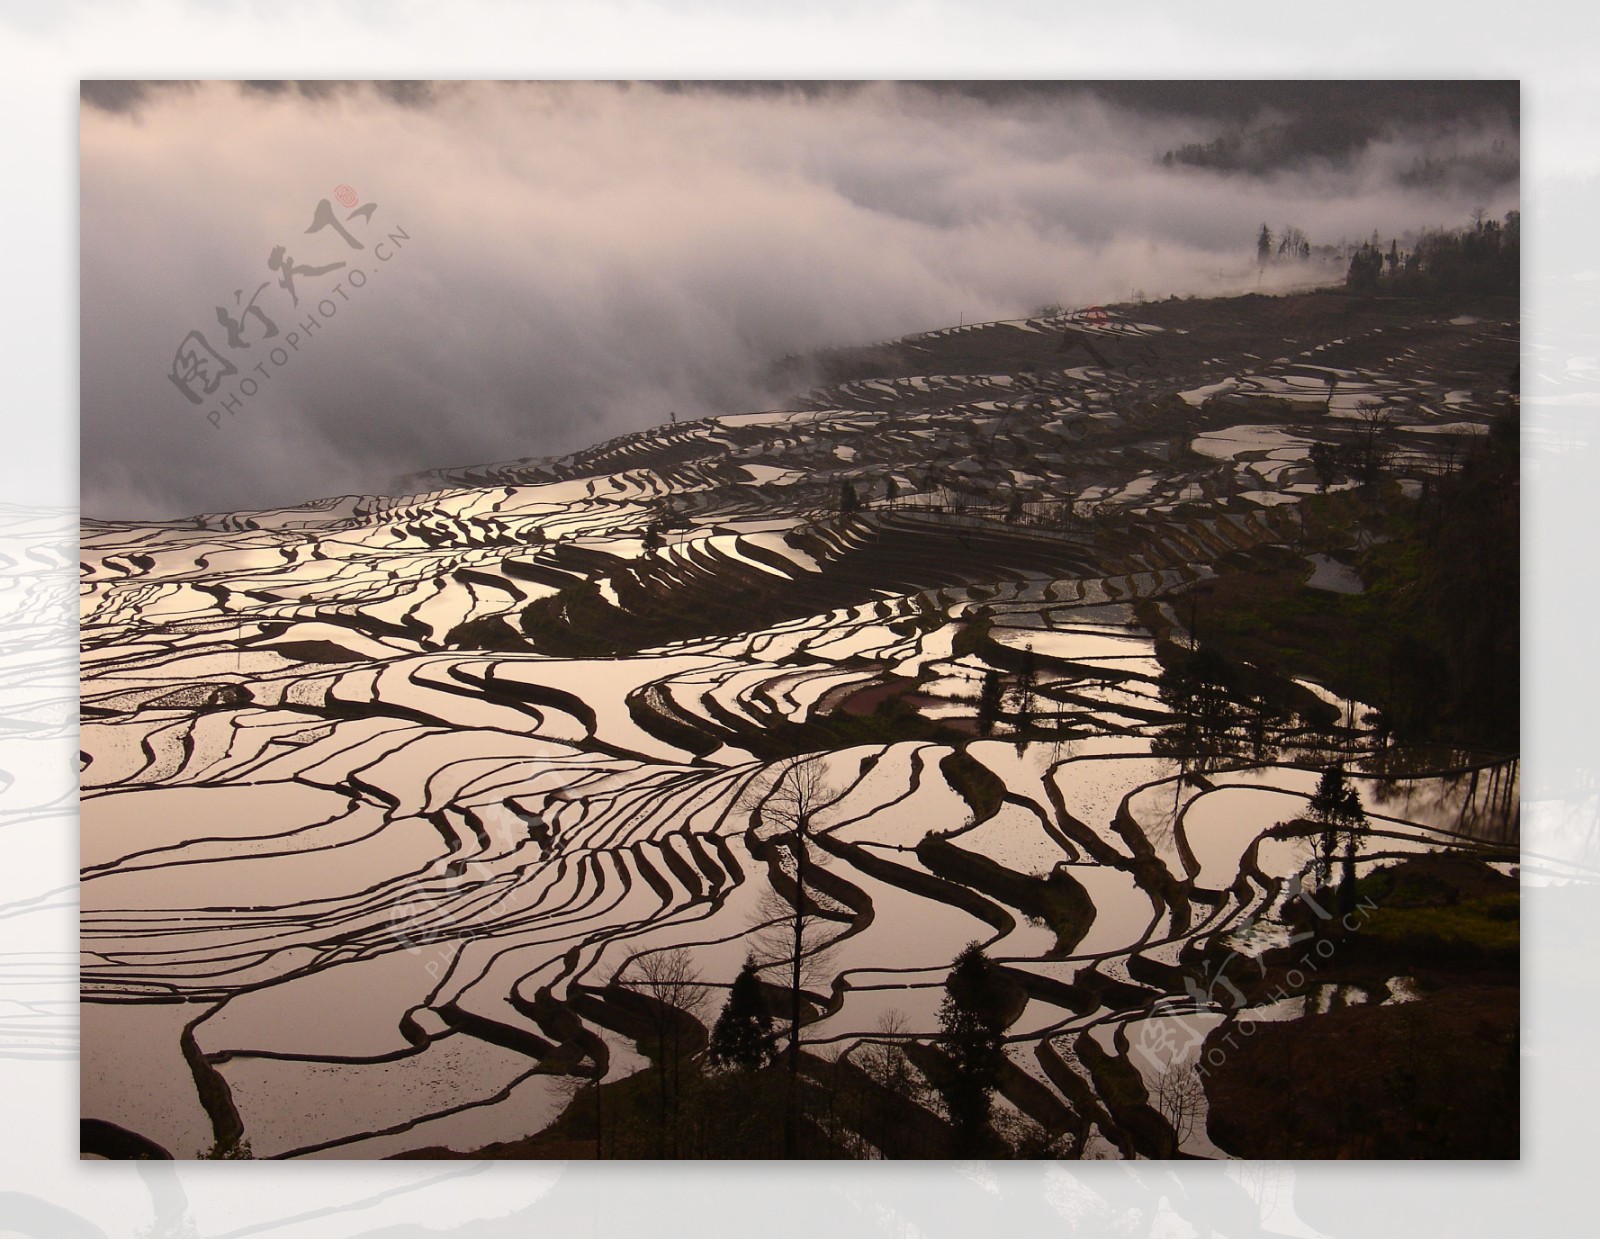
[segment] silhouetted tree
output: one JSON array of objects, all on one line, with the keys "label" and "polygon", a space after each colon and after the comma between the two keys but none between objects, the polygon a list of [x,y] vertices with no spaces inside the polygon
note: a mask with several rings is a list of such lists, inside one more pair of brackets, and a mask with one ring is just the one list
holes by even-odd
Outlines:
[{"label": "silhouetted tree", "polygon": [[1151,1101],[1173,1129],[1174,1147],[1171,1152],[1175,1155],[1194,1131],[1205,1101],[1204,1087],[1196,1067],[1196,1060],[1191,1058],[1170,1063],[1159,1075],[1151,1092]]},{"label": "silhouetted tree", "polygon": [[1272,700],[1266,691],[1255,692],[1249,669],[1228,659],[1213,647],[1202,644],[1190,650],[1175,652],[1157,681],[1157,694],[1177,719],[1155,739],[1154,751],[1165,756],[1199,759],[1199,769],[1205,770],[1214,758],[1249,753],[1265,757],[1271,726],[1285,716],[1282,702]]},{"label": "silhouetted tree", "polygon": [[754,959],[748,959],[730,989],[729,997],[712,1030],[707,1057],[713,1066],[752,1071],[766,1066],[772,1059],[772,1017],[760,984]]},{"label": "silhouetted tree", "polygon": [[1338,824],[1344,811],[1349,788],[1341,766],[1334,765],[1324,769],[1319,779],[1317,787],[1309,801],[1311,816],[1320,822]]},{"label": "silhouetted tree", "polygon": [[1013,691],[1018,729],[1025,729],[1032,725],[1036,699],[1037,671],[1036,659],[1031,645],[1025,647]]},{"label": "silhouetted tree", "polygon": [[1408,252],[1402,254],[1393,238],[1386,254],[1376,232],[1352,257],[1346,285],[1354,291],[1376,292],[1382,283],[1393,293],[1408,295],[1455,291],[1510,294],[1518,289],[1520,278],[1520,215],[1511,211],[1503,222],[1487,218],[1480,210],[1473,213],[1473,226],[1467,229],[1425,231]]},{"label": "silhouetted tree", "polygon": [[841,515],[851,515],[859,510],[859,498],[852,482],[847,479],[841,481],[839,505],[839,511]]},{"label": "silhouetted tree", "polygon": [[985,736],[990,735],[1002,709],[1003,701],[1003,690],[999,673],[994,668],[985,670],[980,691],[977,719],[978,731]]},{"label": "silhouetted tree", "polygon": [[906,1053],[903,1043],[910,1040],[904,1014],[898,1009],[891,1009],[880,1017],[877,1026],[878,1037],[861,1042],[852,1052],[851,1059],[874,1083],[900,1097],[919,1105],[924,1104],[927,1087]]},{"label": "silhouetted tree", "polygon": [[1310,815],[1322,825],[1320,867],[1321,881],[1325,883],[1330,875],[1339,833],[1343,830],[1345,847],[1340,888],[1341,903],[1354,908],[1355,860],[1358,830],[1365,825],[1366,817],[1359,793],[1346,779],[1342,767],[1336,764],[1325,769],[1309,802]]},{"label": "silhouetted tree", "polygon": [[1273,254],[1274,240],[1272,232],[1264,222],[1257,239],[1258,264],[1263,267],[1269,263]]},{"label": "silhouetted tree", "polygon": [[685,1034],[697,1019],[710,991],[695,968],[690,952],[681,946],[643,955],[620,983],[649,1000],[658,1084],[658,1157],[677,1156],[675,1117],[680,1090]]},{"label": "silhouetted tree", "polygon": [[978,943],[972,943],[957,957],[946,984],[946,994],[939,1011],[940,1031],[937,1042],[947,1059],[935,1083],[945,1102],[954,1129],[959,1154],[977,1153],[984,1145],[992,1101],[1004,1055],[1002,1040],[1006,1005],[998,974]]},{"label": "silhouetted tree", "polygon": [[1343,799],[1341,818],[1345,831],[1345,845],[1339,894],[1341,911],[1345,913],[1352,912],[1356,906],[1356,874],[1357,832],[1366,825],[1366,816],[1358,791],[1353,787],[1347,787]]},{"label": "silhouetted tree", "polygon": [[1345,812],[1350,789],[1345,780],[1342,767],[1335,765],[1325,769],[1309,802],[1310,816],[1322,825],[1319,855],[1319,882],[1325,885],[1331,871],[1333,855],[1337,844],[1337,833]]},{"label": "silhouetted tree", "polygon": [[1361,248],[1352,254],[1346,278],[1346,286],[1353,291],[1371,293],[1377,291],[1383,264],[1383,255],[1375,240],[1363,244]]},{"label": "silhouetted tree", "polygon": [[764,924],[755,936],[756,947],[769,966],[784,967],[789,998],[789,1043],[787,1051],[790,1104],[786,1118],[785,1149],[790,1157],[795,1152],[801,1043],[800,1033],[806,985],[825,973],[832,944],[823,934],[823,918],[808,887],[812,867],[818,863],[813,842],[818,813],[841,792],[826,780],[824,767],[815,761],[794,760],[784,767],[768,789],[753,783],[741,799],[741,804],[751,810],[758,837],[771,840],[786,851],[793,864],[793,890],[788,899],[771,890],[758,903],[757,915]]},{"label": "silhouetted tree", "polygon": [[1338,452],[1335,444],[1319,441],[1312,444],[1308,456],[1318,481],[1319,488],[1323,493],[1338,478]]},{"label": "silhouetted tree", "polygon": [[1277,251],[1279,257],[1302,261],[1308,260],[1311,252],[1310,244],[1304,232],[1296,226],[1286,226],[1280,234]]},{"label": "silhouetted tree", "polygon": [[1376,401],[1363,401],[1358,403],[1359,434],[1353,449],[1357,471],[1362,482],[1369,486],[1376,484],[1389,462],[1391,451],[1390,443],[1393,420],[1390,410]]},{"label": "silhouetted tree", "polygon": [[805,976],[810,960],[822,947],[811,933],[818,918],[807,891],[811,868],[818,863],[813,842],[818,813],[839,795],[839,789],[826,781],[825,769],[819,762],[796,760],[785,765],[771,785],[753,784],[740,801],[751,810],[759,838],[773,841],[785,850],[793,863],[794,897],[769,902],[772,908],[780,911],[779,926],[759,936],[767,950],[761,953],[773,961],[788,964],[790,997],[789,1064],[791,1072],[799,1072],[799,1033]]}]

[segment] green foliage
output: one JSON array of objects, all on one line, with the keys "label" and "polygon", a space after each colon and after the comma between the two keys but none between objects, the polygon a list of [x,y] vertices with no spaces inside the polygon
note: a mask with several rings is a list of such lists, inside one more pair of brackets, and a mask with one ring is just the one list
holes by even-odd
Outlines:
[{"label": "green foliage", "polygon": [[1358,882],[1360,899],[1369,906],[1360,933],[1367,938],[1389,940],[1409,947],[1505,953],[1514,956],[1519,946],[1520,893],[1514,880],[1501,876],[1479,861],[1466,857],[1454,857],[1446,863],[1436,858],[1384,867]]},{"label": "green foliage", "polygon": [[1520,944],[1520,895],[1515,892],[1432,907],[1402,908],[1380,907],[1369,913],[1361,928],[1361,934],[1393,940],[1425,940],[1454,945],[1471,945],[1487,950],[1516,952]]}]

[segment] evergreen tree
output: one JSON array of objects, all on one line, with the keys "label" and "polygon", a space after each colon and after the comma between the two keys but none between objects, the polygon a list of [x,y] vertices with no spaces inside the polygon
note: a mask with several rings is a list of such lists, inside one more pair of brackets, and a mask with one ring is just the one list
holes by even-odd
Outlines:
[{"label": "evergreen tree", "polygon": [[1349,797],[1354,791],[1345,783],[1342,767],[1335,765],[1324,770],[1309,804],[1311,817],[1322,824],[1319,854],[1319,883],[1326,884],[1331,874],[1334,854],[1336,849],[1338,828],[1344,819]]},{"label": "evergreen tree", "polygon": [[1345,845],[1339,894],[1341,913],[1351,913],[1356,907],[1356,877],[1357,831],[1366,823],[1366,817],[1359,794],[1355,788],[1347,785],[1341,799],[1339,818],[1345,828]]},{"label": "evergreen tree", "polygon": [[849,479],[841,481],[839,507],[840,515],[851,515],[859,509],[859,500],[854,486]]},{"label": "evergreen tree", "polygon": [[1346,279],[1346,286],[1355,292],[1377,292],[1379,279],[1383,266],[1383,254],[1376,240],[1365,244],[1352,255]]},{"label": "evergreen tree", "polygon": [[759,981],[754,960],[748,959],[730,989],[729,997],[713,1028],[707,1053],[709,1062],[715,1066],[751,1070],[762,1068],[770,1062],[772,1054],[772,1017]]},{"label": "evergreen tree", "polygon": [[993,1092],[998,1086],[1000,1069],[1004,1056],[1002,1041],[1006,1006],[999,975],[978,944],[972,942],[956,959],[946,985],[946,994],[940,1008],[940,1033],[937,1042],[947,1059],[935,1082],[946,1104],[955,1131],[958,1153],[967,1154],[981,1150],[988,1127]]},{"label": "evergreen tree", "polygon": [[1352,791],[1345,780],[1342,767],[1334,764],[1323,771],[1315,791],[1310,799],[1309,806],[1313,818],[1321,822],[1336,826],[1341,822],[1347,805],[1347,798]]},{"label": "evergreen tree", "polygon": [[1358,791],[1346,781],[1342,767],[1335,765],[1324,770],[1309,804],[1311,816],[1322,824],[1320,868],[1323,882],[1329,877],[1340,830],[1344,831],[1345,843],[1340,886],[1341,903],[1353,909],[1355,901],[1355,867],[1358,830],[1365,825],[1366,817]]},{"label": "evergreen tree", "polygon": [[1031,645],[1027,645],[1024,650],[1021,665],[1014,690],[1016,702],[1017,727],[1021,730],[1031,726],[1035,703],[1035,695],[1037,676],[1037,664]]},{"label": "evergreen tree", "polygon": [[1257,244],[1258,264],[1264,268],[1272,258],[1274,245],[1274,237],[1268,226],[1263,222],[1258,238]]},{"label": "evergreen tree", "polygon": [[977,719],[977,724],[980,734],[986,736],[990,735],[1002,709],[1003,699],[1003,691],[999,674],[996,670],[991,668],[985,671],[980,692]]}]

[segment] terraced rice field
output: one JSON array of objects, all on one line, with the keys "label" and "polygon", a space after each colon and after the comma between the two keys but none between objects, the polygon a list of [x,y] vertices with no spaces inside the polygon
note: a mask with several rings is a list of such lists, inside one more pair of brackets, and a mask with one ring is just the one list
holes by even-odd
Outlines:
[{"label": "terraced rice field", "polygon": [[[896,1013],[900,1037],[931,1039],[952,958],[976,940],[1027,993],[1006,1048],[1041,1093],[1009,1088],[1005,1106],[1078,1115],[1103,1154],[1145,1152],[1103,1063],[1152,1044],[1151,1024],[1185,1016],[1202,1037],[1223,1009],[1185,970],[1218,943],[1247,943],[1280,912],[1312,851],[1271,829],[1300,817],[1330,752],[1355,765],[1376,742],[1362,730],[1282,721],[1258,756],[1198,767],[1162,741],[1178,720],[1158,689],[1157,639],[1183,641],[1181,593],[1229,553],[1295,540],[1301,502],[1319,490],[1307,445],[1351,434],[1359,401],[1387,401],[1395,414],[1399,480],[1426,478],[1446,451],[1485,428],[1515,358],[1515,325],[1491,319],[1319,320],[1271,338],[1271,307],[1244,302],[974,325],[881,347],[868,374],[817,388],[795,407],[653,428],[565,458],[440,471],[407,496],[358,496],[153,525],[87,521],[82,532],[83,1114],[137,1132],[180,1157],[242,1133],[258,1157],[376,1157],[436,1146],[465,1151],[532,1133],[561,1113],[564,1081],[640,1070],[615,986],[644,956],[686,946],[720,1007],[775,891],[793,893],[793,857],[760,809],[762,793],[796,766],[822,772],[814,902],[834,939],[803,1036],[811,1052],[851,1056]],[[1516,842],[1487,787],[1511,777],[1486,761],[1357,782],[1372,820],[1359,865],[1419,850],[1482,851]],[[1016,906],[995,874],[1060,881],[1082,915],[1070,935]],[[985,736],[976,704],[986,672],[1006,686],[1006,707]],[[1023,661],[1037,668],[1029,706],[1020,706]],[[1225,1157],[1199,1129],[1185,1152]]]}]

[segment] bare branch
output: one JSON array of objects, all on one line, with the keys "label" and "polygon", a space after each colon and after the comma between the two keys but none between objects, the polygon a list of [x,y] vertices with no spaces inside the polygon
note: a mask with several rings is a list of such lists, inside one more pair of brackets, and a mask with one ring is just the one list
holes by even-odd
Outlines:
[{"label": "bare branch", "polygon": [[675,1008],[697,1019],[702,1019],[711,990],[703,981],[689,951],[682,947],[673,947],[643,954],[636,959],[619,983],[654,1000],[664,1007]]},{"label": "bare branch", "polygon": [[1196,1124],[1205,1104],[1204,1088],[1193,1059],[1172,1062],[1161,1074],[1155,1084],[1152,1100],[1156,1108],[1167,1120],[1173,1130],[1178,1148],[1182,1146],[1194,1132]]},{"label": "bare branch", "polygon": [[810,834],[814,817],[842,794],[843,789],[828,781],[825,767],[817,754],[792,758],[778,768],[769,782],[765,772],[747,785],[736,802],[737,809],[750,813],[758,829],[765,828],[765,834],[793,833],[798,830],[805,834]]}]

